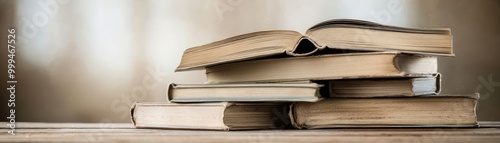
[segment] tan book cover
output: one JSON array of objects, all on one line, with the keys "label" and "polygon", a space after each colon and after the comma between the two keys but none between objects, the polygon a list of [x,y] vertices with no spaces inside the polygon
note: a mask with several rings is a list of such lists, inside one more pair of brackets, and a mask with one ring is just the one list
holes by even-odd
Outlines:
[{"label": "tan book cover", "polygon": [[319,91],[323,85],[310,82],[300,82],[296,83],[251,83],[229,84],[170,84],[168,92],[168,98],[170,102],[219,102],[223,101],[234,102],[315,102],[320,100],[321,98]]},{"label": "tan book cover", "polygon": [[449,95],[389,98],[335,98],[327,99],[314,103],[295,103],[291,105],[289,114],[293,125],[297,128],[301,129],[330,128],[343,128],[352,127],[356,128],[375,127],[474,127],[478,126],[477,122],[476,111],[477,101],[479,97],[479,93],[468,95]]},{"label": "tan book cover", "polygon": [[431,95],[436,95],[440,93],[441,89],[441,74],[435,74],[428,77],[419,77],[397,78],[371,79],[350,79],[332,80],[328,82],[328,89],[330,97],[364,98],[379,97],[406,97],[410,96]]},{"label": "tan book cover", "polygon": [[450,29],[443,28],[437,29],[407,28],[384,25],[367,21],[348,19],[335,19],[320,23],[308,29],[305,35],[295,31],[283,30],[262,31],[245,34],[232,37],[211,43],[187,49],[182,56],[181,62],[175,71],[180,71],[200,69],[215,65],[240,61],[249,60],[278,55],[301,56],[311,55],[329,49],[372,51],[395,51],[403,53],[445,56],[453,56],[452,45],[452,37]]},{"label": "tan book cover", "polygon": [[242,103],[220,102],[196,103],[185,103],[181,104],[177,103],[149,102],[140,103],[136,102],[131,106],[131,118],[133,123],[136,128],[155,128],[178,129],[218,130],[239,130],[262,129],[266,129],[283,128],[285,122],[289,122],[288,117],[286,117],[286,121],[281,120],[283,115],[277,113],[277,112],[287,111],[289,104],[285,103]]},{"label": "tan book cover", "polygon": [[355,53],[298,57],[294,57],[274,59],[265,59],[225,64],[208,67],[206,68],[207,83],[229,83],[252,82],[280,82],[289,81],[320,80],[348,79],[365,78],[382,78],[405,77],[416,77],[429,76],[437,73],[437,58],[433,56],[406,55],[392,52],[370,52],[366,53]]}]

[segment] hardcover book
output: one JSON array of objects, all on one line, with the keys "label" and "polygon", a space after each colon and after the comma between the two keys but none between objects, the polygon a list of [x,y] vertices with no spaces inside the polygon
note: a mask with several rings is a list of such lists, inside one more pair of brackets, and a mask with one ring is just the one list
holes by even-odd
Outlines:
[{"label": "hardcover book", "polygon": [[452,47],[452,37],[450,29],[428,29],[406,28],[384,25],[367,21],[347,19],[336,19],[322,22],[308,29],[304,36],[296,31],[281,30],[263,31],[245,34],[233,37],[207,44],[187,49],[182,56],[181,62],[176,71],[192,70],[220,64],[255,59],[277,55],[300,56],[315,54],[330,49],[354,50],[369,51],[395,51],[405,53],[445,56],[453,56]]},{"label": "hardcover book", "polygon": [[441,74],[436,74],[429,77],[402,78],[371,79],[353,79],[335,80],[329,81],[328,88],[330,97],[361,97],[365,98],[376,97],[386,97],[409,96],[432,95],[437,95],[441,90]]},{"label": "hardcover book", "polygon": [[469,95],[450,95],[430,96],[408,97],[386,98],[337,98],[327,99],[314,103],[295,103],[290,106],[290,117],[294,126],[297,128],[315,129],[313,128],[341,128],[354,127],[358,128],[371,127],[473,127],[477,126],[476,107],[479,94]]},{"label": "hardcover book", "polygon": [[371,52],[367,53],[351,53],[345,54],[325,55],[301,57],[295,57],[272,59],[265,59],[225,64],[208,67],[206,68],[207,83],[228,83],[251,82],[280,82],[289,81],[320,80],[348,79],[363,78],[382,78],[405,77],[413,77],[426,76],[437,73],[437,58],[433,56],[405,55],[392,52]]},{"label": "hardcover book", "polygon": [[257,83],[235,84],[170,84],[168,94],[168,99],[172,102],[218,102],[222,101],[241,102],[315,102],[321,99],[321,95],[319,93],[319,89],[322,85],[305,81],[304,83]]},{"label": "hardcover book", "polygon": [[265,129],[282,128],[284,124],[280,112],[287,111],[289,104],[279,103],[236,103],[224,102],[202,103],[195,103],[191,104],[187,103],[182,104],[170,103],[136,103],[132,104],[131,113],[132,122],[136,128],[157,128],[180,129],[220,130],[237,130],[260,129]]}]

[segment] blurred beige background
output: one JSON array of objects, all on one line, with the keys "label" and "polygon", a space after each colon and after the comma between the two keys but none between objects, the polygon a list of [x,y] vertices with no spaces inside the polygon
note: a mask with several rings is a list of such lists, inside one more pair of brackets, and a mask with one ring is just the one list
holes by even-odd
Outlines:
[{"label": "blurred beige background", "polygon": [[[316,23],[333,18],[352,18],[368,20],[390,25],[416,27],[447,27],[453,29],[455,58],[440,58],[439,70],[443,75],[443,93],[467,93],[480,92],[482,96],[477,111],[479,120],[500,120],[500,115],[497,111],[500,107],[500,1],[489,0],[479,1],[451,0],[431,1],[381,0],[377,1],[327,0],[174,0],[167,1],[153,0],[0,0],[0,26],[3,36],[7,36],[6,28],[16,27],[18,37],[16,63],[16,75],[18,79],[16,101],[16,121],[61,122],[130,122],[128,110],[133,101],[165,101],[166,86],[170,83],[203,83],[205,79],[203,71],[177,73],[173,72],[186,48],[241,34],[262,30],[284,29],[302,32]],[[0,111],[2,117],[8,116],[6,103],[8,99],[7,90],[1,90]],[[2,81],[6,81],[6,57],[0,64],[5,69],[0,72]],[[7,50],[1,50],[1,55],[7,55]],[[5,82],[1,87],[6,88]]]}]

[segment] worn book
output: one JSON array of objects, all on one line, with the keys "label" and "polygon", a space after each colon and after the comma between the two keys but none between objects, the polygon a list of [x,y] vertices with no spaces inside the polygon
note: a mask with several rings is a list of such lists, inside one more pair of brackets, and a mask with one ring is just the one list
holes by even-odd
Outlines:
[{"label": "worn book", "polygon": [[220,130],[237,130],[260,129],[266,129],[283,128],[289,121],[288,116],[282,116],[287,114],[282,112],[287,111],[289,104],[283,103],[236,103],[224,102],[202,103],[186,103],[182,104],[172,103],[139,103],[135,102],[131,109],[131,116],[133,124],[137,128],[157,128],[180,129]]},{"label": "worn book", "polygon": [[430,96],[408,97],[382,98],[337,98],[327,99],[314,103],[295,103],[290,106],[290,114],[293,125],[297,128],[315,129],[316,128],[344,128],[353,127],[357,128],[372,127],[477,127],[476,108],[479,93],[468,95],[448,95]]},{"label": "worn book", "polygon": [[237,84],[170,84],[168,92],[168,99],[172,102],[216,102],[220,101],[243,102],[315,102],[321,99],[321,95],[319,93],[319,89],[322,85],[310,82],[298,82],[296,83],[259,83]]},{"label": "worn book", "polygon": [[380,97],[412,96],[429,95],[437,95],[441,90],[441,74],[436,74],[429,77],[421,77],[399,78],[373,79],[352,79],[334,80],[328,82],[329,97],[357,97],[361,98]]},{"label": "worn book", "polygon": [[415,28],[407,28],[384,25],[367,21],[348,19],[336,19],[323,22],[309,28],[304,35],[295,31],[282,30],[262,31],[245,34],[225,39],[211,43],[187,49],[183,55],[180,64],[175,71],[193,70],[220,64],[260,58],[279,55],[298,56],[304,56],[334,49],[349,50],[372,51],[395,51],[404,53],[421,54],[443,56],[453,56],[452,45],[452,37],[450,29],[446,28],[429,29]]},{"label": "worn book", "polygon": [[390,52],[370,52],[368,53],[353,53],[329,55],[325,55],[302,57],[293,57],[273,59],[266,59],[231,63],[207,67],[206,74],[208,83],[226,83],[249,82],[274,82],[293,81],[316,80],[348,79],[363,78],[379,78],[402,77],[411,77],[426,76],[437,73],[437,58],[434,56],[412,55],[407,55]]}]

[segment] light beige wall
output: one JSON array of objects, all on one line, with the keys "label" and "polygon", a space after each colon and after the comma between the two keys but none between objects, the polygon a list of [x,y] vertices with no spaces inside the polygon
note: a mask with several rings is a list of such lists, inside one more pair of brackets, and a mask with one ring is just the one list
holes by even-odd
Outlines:
[{"label": "light beige wall", "polygon": [[[391,25],[419,27],[449,27],[453,29],[456,58],[440,58],[440,70],[444,76],[444,93],[472,93],[482,83],[477,79],[482,77],[487,80],[490,73],[495,81],[500,81],[497,56],[500,37],[498,14],[499,5],[498,1],[483,1],[479,2],[463,1],[407,1],[385,0],[381,1],[315,0],[292,1],[286,0],[254,0],[250,1],[230,0],[173,0],[169,1],[153,0],[142,1],[126,0],[74,0],[58,1],[47,10],[38,1],[20,0],[17,4],[17,17],[20,21],[15,27],[27,33],[21,33],[24,39],[18,57],[19,84],[18,97],[18,121],[77,122],[129,122],[128,109],[133,101],[165,101],[165,94],[167,83],[201,83],[205,80],[204,71],[181,73],[172,73],[179,62],[184,49],[240,34],[262,30],[284,29],[302,32],[315,23],[334,18],[352,18],[363,19]],[[478,113],[481,120],[500,120],[500,115],[494,114],[500,101],[495,93],[483,86],[480,93],[492,92],[487,100],[481,100]],[[6,3],[0,3],[0,7],[7,7]],[[500,90],[499,86],[492,86],[493,89]],[[42,20],[45,13],[47,21]],[[42,18],[37,21],[33,17]],[[26,28],[29,24],[34,28]],[[27,32],[31,29],[37,32]]]},{"label": "light beige wall", "polygon": [[439,1],[437,4],[430,0],[418,2],[415,6],[419,7],[420,11],[417,11],[413,22],[417,25],[428,27],[448,27],[452,29],[455,58],[440,58],[439,65],[439,70],[443,75],[443,93],[464,93],[479,92],[482,98],[479,101],[477,113],[480,120],[500,120],[500,114],[495,113],[500,107],[500,55],[500,16],[500,2],[492,0],[486,1],[473,1],[461,0],[455,1],[451,0],[447,1]]}]

